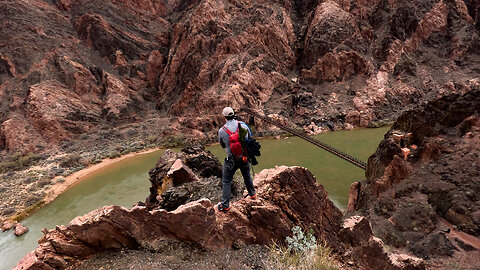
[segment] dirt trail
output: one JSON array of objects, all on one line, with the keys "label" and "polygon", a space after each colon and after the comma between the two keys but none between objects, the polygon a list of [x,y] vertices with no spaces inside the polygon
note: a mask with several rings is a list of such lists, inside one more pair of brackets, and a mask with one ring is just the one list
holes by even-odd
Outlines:
[{"label": "dirt trail", "polygon": [[445,225],[450,229],[450,233],[446,234],[452,237],[460,239],[460,240],[476,249],[480,250],[480,238],[474,236],[466,233],[455,228],[457,227],[453,225],[443,218],[439,216],[436,217]]}]

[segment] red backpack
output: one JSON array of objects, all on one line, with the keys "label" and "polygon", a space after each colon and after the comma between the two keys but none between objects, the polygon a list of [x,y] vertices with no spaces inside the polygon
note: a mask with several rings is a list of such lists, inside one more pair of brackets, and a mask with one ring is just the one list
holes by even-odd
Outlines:
[{"label": "red backpack", "polygon": [[229,135],[230,148],[232,153],[237,160],[241,159],[245,161],[243,157],[247,158],[244,155],[244,153],[240,137],[240,123],[239,123],[236,131],[234,132],[229,131],[225,126],[223,128],[225,132]]}]

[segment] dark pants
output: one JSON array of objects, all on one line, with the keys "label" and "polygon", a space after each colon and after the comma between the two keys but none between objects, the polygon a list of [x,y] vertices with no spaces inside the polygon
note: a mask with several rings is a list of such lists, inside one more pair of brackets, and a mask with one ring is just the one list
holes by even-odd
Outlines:
[{"label": "dark pants", "polygon": [[250,172],[250,162],[235,161],[232,159],[225,159],[224,166],[223,164],[222,185],[223,190],[222,197],[222,208],[228,208],[230,199],[231,191],[231,184],[235,173],[238,168],[241,172],[244,179],[244,182],[247,189],[249,195],[252,196],[255,194],[255,190],[253,186],[253,183]]}]

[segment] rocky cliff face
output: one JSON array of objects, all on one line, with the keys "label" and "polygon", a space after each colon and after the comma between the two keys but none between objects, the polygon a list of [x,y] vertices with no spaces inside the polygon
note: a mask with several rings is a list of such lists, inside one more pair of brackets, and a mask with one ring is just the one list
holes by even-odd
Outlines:
[{"label": "rocky cliff face", "polygon": [[238,1],[199,0],[181,1],[124,1],[17,0],[4,3],[1,13],[0,64],[0,150],[15,151],[36,150],[56,145],[65,140],[77,141],[80,135],[98,133],[99,126],[113,127],[149,121],[149,126],[161,123],[168,135],[186,129],[208,134],[222,123],[218,113],[226,104],[237,108],[248,106],[278,114],[303,127],[313,122],[318,126],[342,128],[345,123],[356,126],[365,126],[394,118],[408,106],[452,92],[465,92],[478,83],[480,45],[479,30],[479,5],[477,1],[380,1]]},{"label": "rocky cliff face", "polygon": [[[451,259],[456,260],[461,269],[475,269],[474,265],[478,265],[478,251],[480,247],[480,207],[478,195],[480,184],[480,140],[480,89],[477,88],[464,95],[450,95],[403,114],[397,121],[381,143],[376,153],[370,157],[368,167],[366,181],[352,185],[349,210],[362,212],[371,220],[374,233],[392,246],[406,248],[418,256],[425,258],[435,258],[441,261]],[[401,147],[410,151],[405,160]]]}]

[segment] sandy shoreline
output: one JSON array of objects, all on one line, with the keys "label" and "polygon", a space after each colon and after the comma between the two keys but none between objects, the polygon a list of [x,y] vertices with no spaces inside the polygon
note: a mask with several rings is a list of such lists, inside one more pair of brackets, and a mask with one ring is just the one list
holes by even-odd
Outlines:
[{"label": "sandy shoreline", "polygon": [[[123,160],[134,157],[154,152],[163,149],[161,148],[154,148],[138,152],[134,152],[127,154],[123,156],[112,159],[108,158],[104,159],[99,163],[93,165],[76,172],[66,177],[60,176],[53,178],[53,182],[55,182],[46,192],[45,191],[46,195],[38,206],[31,209],[25,209],[19,214],[11,218],[15,220],[20,221],[28,216],[32,214],[42,207],[50,203],[61,194],[70,188],[84,180],[88,176],[95,173],[105,167]],[[66,180],[62,182],[56,181],[60,178],[64,178]]]},{"label": "sandy shoreline", "polygon": [[[52,179],[53,184],[45,192],[45,197],[38,203],[28,208],[23,209],[19,214],[10,217],[4,220],[13,220],[20,221],[25,218],[34,213],[39,209],[52,201],[68,189],[81,182],[88,176],[97,172],[107,166],[126,159],[137,156],[154,152],[166,148],[160,147],[154,148],[137,152],[133,152],[113,159],[108,158],[104,159],[99,163],[93,165],[76,172],[66,177],[58,176]],[[291,136],[282,137],[278,135],[274,136],[256,137],[257,140],[270,139],[286,139]],[[212,146],[219,145],[218,141],[204,146]],[[57,182],[61,178],[65,178],[64,182]]]},{"label": "sandy shoreline", "polygon": [[66,180],[63,182],[57,182],[45,193],[47,194],[44,199],[45,205],[52,201],[67,189],[84,180],[86,176],[88,176],[105,167],[125,159],[145,154],[151,153],[162,149],[160,148],[155,148],[137,152],[133,152],[126,155],[122,156],[112,159],[108,158],[103,160],[99,163],[93,165],[76,172],[66,177],[58,176],[53,179],[56,180],[60,178],[64,178]]}]

